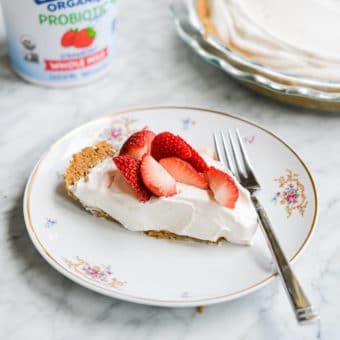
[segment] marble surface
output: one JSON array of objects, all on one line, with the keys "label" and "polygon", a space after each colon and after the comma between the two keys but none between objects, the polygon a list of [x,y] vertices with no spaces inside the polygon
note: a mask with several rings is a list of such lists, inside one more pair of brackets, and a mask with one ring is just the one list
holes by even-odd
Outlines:
[{"label": "marble surface", "polygon": [[[0,18],[0,152],[2,156],[0,160],[0,339],[116,339],[214,339],[309,339],[340,339],[340,297],[340,231],[339,224],[340,116],[308,111],[279,104],[254,94],[194,55],[176,36],[165,0],[156,1],[123,0],[120,5],[119,38],[119,53],[114,66],[106,78],[86,87],[70,90],[59,90],[40,88],[26,83],[17,78],[9,68],[3,23]],[[223,110],[238,114],[255,121],[272,130],[285,139],[300,153],[312,170],[319,188],[320,202],[320,216],[317,229],[308,247],[294,267],[321,316],[321,323],[312,326],[298,327],[279,280],[275,280],[265,288],[238,300],[205,308],[204,314],[198,314],[195,309],[173,309],[142,306],[111,299],[89,291],[69,281],[49,266],[35,250],[26,232],[22,212],[22,202],[24,186],[31,169],[48,146],[69,130],[90,119],[122,109],[150,105],[191,105]]]}]

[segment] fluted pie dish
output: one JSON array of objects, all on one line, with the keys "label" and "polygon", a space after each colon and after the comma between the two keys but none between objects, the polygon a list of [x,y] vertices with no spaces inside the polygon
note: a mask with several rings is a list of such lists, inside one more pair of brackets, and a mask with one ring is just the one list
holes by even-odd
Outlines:
[{"label": "fluted pie dish", "polygon": [[[172,9],[177,30],[182,39],[187,43],[205,60],[220,68],[244,84],[276,99],[307,107],[335,111],[339,110],[340,94],[340,84],[339,71],[340,59],[337,52],[338,45],[332,40],[334,28],[338,25],[337,14],[339,10],[337,5],[331,1],[327,3],[313,0],[308,7],[309,11],[304,11],[305,5],[305,0],[283,2],[275,6],[270,6],[268,1],[200,0],[173,0]],[[186,21],[202,33],[202,40],[188,31],[182,21]],[[326,25],[313,25],[315,13],[320,13],[319,18],[328,17]],[[295,15],[289,18],[291,7]],[[214,47],[218,46],[217,50],[211,46],[211,42]],[[297,26],[304,29],[297,30]]]}]

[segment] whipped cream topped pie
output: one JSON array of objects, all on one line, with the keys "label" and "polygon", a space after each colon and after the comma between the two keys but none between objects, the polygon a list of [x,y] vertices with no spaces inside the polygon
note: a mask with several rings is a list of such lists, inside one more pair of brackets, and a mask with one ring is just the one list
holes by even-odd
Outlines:
[{"label": "whipped cream topped pie", "polygon": [[120,150],[115,150],[109,142],[104,141],[85,148],[73,156],[65,173],[65,183],[68,194],[83,205],[85,209],[99,217],[104,217],[118,221],[126,228],[132,231],[143,231],[150,236],[173,239],[189,239],[209,243],[217,243],[224,239],[237,244],[250,244],[257,228],[257,215],[251,203],[248,191],[243,188],[216,157],[212,151],[205,155],[201,154],[180,137],[168,132],[156,133],[144,128],[130,136]]},{"label": "whipped cream topped pie", "polygon": [[282,1],[260,0],[198,0],[198,13],[208,31],[218,37],[228,46],[255,61],[278,70],[298,75],[329,80],[340,80],[340,3],[335,0],[288,0]]}]

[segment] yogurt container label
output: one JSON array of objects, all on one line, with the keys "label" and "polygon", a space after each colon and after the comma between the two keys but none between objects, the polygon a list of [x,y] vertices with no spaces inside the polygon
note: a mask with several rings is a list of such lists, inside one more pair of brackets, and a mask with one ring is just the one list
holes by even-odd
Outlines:
[{"label": "yogurt container label", "polygon": [[115,29],[117,0],[2,0],[7,32],[9,51],[13,67],[17,73],[26,79],[41,84],[55,86],[65,86],[87,82],[105,72],[111,64],[115,53]]}]

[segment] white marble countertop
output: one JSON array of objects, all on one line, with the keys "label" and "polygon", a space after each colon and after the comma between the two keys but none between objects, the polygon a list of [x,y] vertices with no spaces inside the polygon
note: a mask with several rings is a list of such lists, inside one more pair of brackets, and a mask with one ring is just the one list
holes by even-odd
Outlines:
[{"label": "white marble countertop", "polygon": [[[113,339],[117,340],[132,339],[271,339],[340,339],[340,292],[340,238],[339,217],[340,201],[338,191],[340,187],[340,116],[292,108],[263,98],[245,89],[227,76],[199,59],[176,36],[167,6],[167,1],[153,1],[121,0],[119,28],[119,53],[115,64],[107,77],[87,87],[70,90],[57,90],[41,88],[26,83],[17,78],[10,69],[6,50],[4,27],[0,25],[0,180],[0,339]],[[297,326],[281,284],[276,280],[261,290],[238,300],[208,307],[203,314],[198,314],[195,309],[173,309],[142,306],[111,299],[86,290],[62,276],[48,265],[33,247],[25,228],[22,211],[23,190],[28,175],[42,153],[52,143],[66,132],[87,120],[125,108],[151,105],[187,105],[218,109],[242,115],[272,130],[285,139],[300,153],[312,170],[319,188],[320,202],[320,218],[315,234],[306,250],[294,267],[321,316],[319,325],[302,327]]]}]

